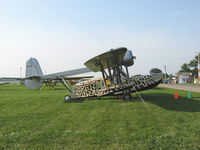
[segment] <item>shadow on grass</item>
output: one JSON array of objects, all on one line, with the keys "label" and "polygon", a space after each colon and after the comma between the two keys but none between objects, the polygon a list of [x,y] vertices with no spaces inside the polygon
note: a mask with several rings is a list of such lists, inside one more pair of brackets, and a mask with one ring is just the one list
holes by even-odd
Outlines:
[{"label": "shadow on grass", "polygon": [[187,99],[186,97],[179,97],[178,99],[174,99],[172,94],[162,93],[152,93],[150,94],[144,93],[141,95],[144,100],[151,103],[159,106],[164,108],[164,109],[176,111],[187,112],[200,112],[200,101],[198,100]]},{"label": "shadow on grass", "polygon": [[76,100],[73,99],[69,100],[65,100],[64,103],[82,103],[86,100],[84,99],[80,99]]},{"label": "shadow on grass", "polygon": [[105,100],[109,100],[118,99],[117,97],[112,96],[110,97],[93,97],[89,98],[77,99],[66,100],[63,102],[68,103],[82,103],[87,100],[88,101],[92,101],[97,100],[101,101]]},{"label": "shadow on grass", "polygon": [[[178,99],[174,99],[172,94],[164,93],[142,93],[141,95],[143,99],[147,102],[149,102],[165,109],[174,111],[187,112],[200,112],[200,101],[198,100],[188,99],[185,97],[179,97]],[[101,101],[114,100],[121,102],[139,102],[137,101],[143,102],[139,100],[139,97],[133,97],[133,100],[128,101],[128,100],[125,101],[116,97],[112,96],[107,96],[109,97],[96,97],[84,99],[72,100],[64,101],[67,103],[82,103],[85,101],[90,101],[97,100]],[[162,91],[162,88],[161,89]]]},{"label": "shadow on grass", "polygon": [[66,88],[53,88],[53,90],[66,90]]},{"label": "shadow on grass", "polygon": [[159,86],[155,87],[154,89],[159,90],[165,90],[165,88],[161,87],[157,87]]}]

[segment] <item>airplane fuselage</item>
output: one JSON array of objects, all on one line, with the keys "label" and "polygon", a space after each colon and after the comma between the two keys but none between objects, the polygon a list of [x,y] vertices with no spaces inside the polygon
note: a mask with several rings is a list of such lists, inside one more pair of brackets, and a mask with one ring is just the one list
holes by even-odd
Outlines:
[{"label": "airplane fuselage", "polygon": [[92,80],[82,82],[78,83],[73,87],[72,92],[70,96],[70,98],[74,99],[85,98],[93,97],[108,96],[114,96],[121,95],[127,93],[131,93],[145,90],[150,89],[156,86],[161,82],[163,77],[162,73],[157,73],[159,74],[148,75],[144,76],[142,75],[130,77],[128,80],[124,80],[121,84],[113,84],[108,81],[107,79],[106,86],[103,78],[100,78]]}]

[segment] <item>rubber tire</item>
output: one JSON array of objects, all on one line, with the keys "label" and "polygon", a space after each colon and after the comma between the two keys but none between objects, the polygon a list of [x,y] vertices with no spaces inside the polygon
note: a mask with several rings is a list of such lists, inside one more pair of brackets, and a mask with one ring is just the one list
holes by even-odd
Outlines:
[{"label": "rubber tire", "polygon": [[72,98],[68,95],[66,95],[64,98],[65,101],[68,101]]},{"label": "rubber tire", "polygon": [[117,99],[123,99],[123,95],[117,95]]},{"label": "rubber tire", "polygon": [[128,93],[123,95],[123,100],[131,100],[132,98],[131,94]]}]

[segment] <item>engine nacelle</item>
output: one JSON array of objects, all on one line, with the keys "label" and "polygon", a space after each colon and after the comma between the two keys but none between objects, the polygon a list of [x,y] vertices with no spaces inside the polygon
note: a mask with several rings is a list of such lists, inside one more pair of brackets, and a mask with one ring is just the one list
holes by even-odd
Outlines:
[{"label": "engine nacelle", "polygon": [[131,50],[127,50],[127,51],[123,59],[122,65],[123,65],[127,67],[132,66],[134,63],[134,59],[137,57],[133,56],[133,55]]},{"label": "engine nacelle", "polygon": [[40,89],[42,85],[42,84],[39,79],[26,79],[25,81],[25,85],[28,89],[37,90],[35,89]]}]

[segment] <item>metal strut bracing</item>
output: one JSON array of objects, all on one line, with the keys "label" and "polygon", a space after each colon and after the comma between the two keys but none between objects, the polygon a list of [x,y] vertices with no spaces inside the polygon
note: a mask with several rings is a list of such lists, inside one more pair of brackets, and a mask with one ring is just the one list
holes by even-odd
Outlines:
[{"label": "metal strut bracing", "polygon": [[72,91],[72,90],[67,83],[63,77],[60,77],[61,82],[71,93]]}]

